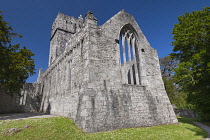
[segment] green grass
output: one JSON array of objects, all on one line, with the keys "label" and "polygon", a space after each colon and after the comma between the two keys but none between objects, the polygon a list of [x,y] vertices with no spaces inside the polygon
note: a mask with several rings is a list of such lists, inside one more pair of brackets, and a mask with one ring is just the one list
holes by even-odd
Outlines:
[{"label": "green grass", "polygon": [[[207,137],[207,133],[203,130],[199,128],[192,124],[192,119],[186,118],[179,118],[179,125],[166,125],[150,127],[142,128],[138,128],[120,129],[113,131],[94,133],[84,133],[74,124],[73,120],[67,118],[61,117],[55,117],[51,118],[33,119],[16,120],[12,120],[0,121],[0,139],[9,140],[28,140],[26,139],[33,140],[61,140],[65,139],[70,140],[108,140],[112,139],[117,140],[200,140]],[[10,136],[5,135],[4,132],[9,130],[11,128],[18,128],[22,129],[22,132],[16,133]],[[33,126],[27,129],[23,127],[27,125],[31,125]]]}]

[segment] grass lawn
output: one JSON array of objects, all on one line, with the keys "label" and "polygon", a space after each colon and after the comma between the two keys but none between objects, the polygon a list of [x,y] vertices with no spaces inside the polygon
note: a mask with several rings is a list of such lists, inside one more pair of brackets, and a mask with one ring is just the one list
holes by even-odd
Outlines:
[{"label": "grass lawn", "polygon": [[[108,140],[112,139],[117,140],[200,140],[207,137],[207,132],[192,124],[193,119],[187,118],[179,118],[179,125],[166,125],[150,127],[142,128],[138,128],[120,129],[113,131],[94,133],[84,133],[74,124],[73,120],[67,118],[61,117],[55,117],[51,118],[34,119],[14,120],[10,120],[0,121],[0,139],[7,140],[47,140],[66,140]],[[6,136],[5,132],[12,128],[19,128],[23,131],[14,134],[10,136]],[[30,125],[32,126],[25,130],[24,126]]]}]

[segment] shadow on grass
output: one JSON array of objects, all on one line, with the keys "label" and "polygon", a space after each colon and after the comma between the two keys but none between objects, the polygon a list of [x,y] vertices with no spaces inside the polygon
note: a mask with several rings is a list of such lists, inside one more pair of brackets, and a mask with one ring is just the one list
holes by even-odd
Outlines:
[{"label": "shadow on grass", "polygon": [[[181,118],[182,117],[178,118],[178,121],[181,123],[185,124],[189,124],[189,126],[186,126],[185,128],[191,131],[195,132],[195,135],[202,136],[203,138],[207,138],[208,137],[208,133],[204,130],[202,128],[198,129],[199,128],[199,127],[195,125],[193,122],[193,121],[197,121],[197,119],[191,118],[183,118],[185,117]],[[191,127],[190,125],[194,125],[192,126],[198,127],[197,129]]]},{"label": "shadow on grass", "polygon": [[4,120],[19,119],[24,119],[32,117],[40,116],[44,115],[48,115],[50,114],[36,113],[31,112],[29,113],[18,113],[4,114],[0,114],[0,120]]}]

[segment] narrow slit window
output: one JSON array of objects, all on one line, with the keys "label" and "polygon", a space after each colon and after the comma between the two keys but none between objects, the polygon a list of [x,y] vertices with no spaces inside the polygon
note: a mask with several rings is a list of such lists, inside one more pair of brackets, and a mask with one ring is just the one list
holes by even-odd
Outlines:
[{"label": "narrow slit window", "polygon": [[127,75],[128,79],[128,84],[131,84],[131,79],[130,70],[129,70]]},{"label": "narrow slit window", "polygon": [[132,67],[133,77],[133,82],[136,86],[136,80],[135,67],[133,63]]}]

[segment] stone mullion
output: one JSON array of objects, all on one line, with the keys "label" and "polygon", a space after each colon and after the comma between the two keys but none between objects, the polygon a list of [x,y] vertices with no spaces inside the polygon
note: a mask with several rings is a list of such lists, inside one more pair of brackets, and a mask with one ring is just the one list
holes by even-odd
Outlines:
[{"label": "stone mullion", "polygon": [[26,98],[27,94],[25,90],[24,89],[23,96],[23,101],[22,105],[26,105]]},{"label": "stone mullion", "polygon": [[[131,53],[130,46],[131,44],[130,43],[132,34],[128,34],[129,36],[127,39],[128,53],[128,61],[131,61]],[[128,66],[130,67],[130,72],[131,84],[134,84],[134,80],[133,76],[132,65]]]},{"label": "stone mullion", "polygon": [[135,49],[136,45],[135,47],[135,40],[136,42],[135,38],[135,36],[132,40],[132,47],[134,59],[135,75],[136,79],[136,84],[139,85],[140,83],[138,74],[139,74],[137,66],[136,55]]},{"label": "stone mullion", "polygon": [[122,68],[123,66],[122,71],[122,79],[123,83],[127,83],[127,79],[126,76],[127,74],[124,68],[126,63],[126,59],[125,48],[125,35],[122,34],[121,38],[122,36],[122,41],[121,39],[122,43],[122,56],[119,56],[124,58],[122,58],[123,62],[122,65],[123,63]]},{"label": "stone mullion", "polygon": [[126,56],[125,43],[125,35],[123,36],[122,34],[122,43],[123,55],[124,65],[126,62]]},{"label": "stone mullion", "polygon": [[131,35],[129,34],[128,33],[129,37],[127,39],[128,52],[128,61],[131,61],[131,56],[130,43]]},{"label": "stone mullion", "polygon": [[21,94],[20,101],[19,105],[23,105],[23,96],[24,90],[21,90]]}]

